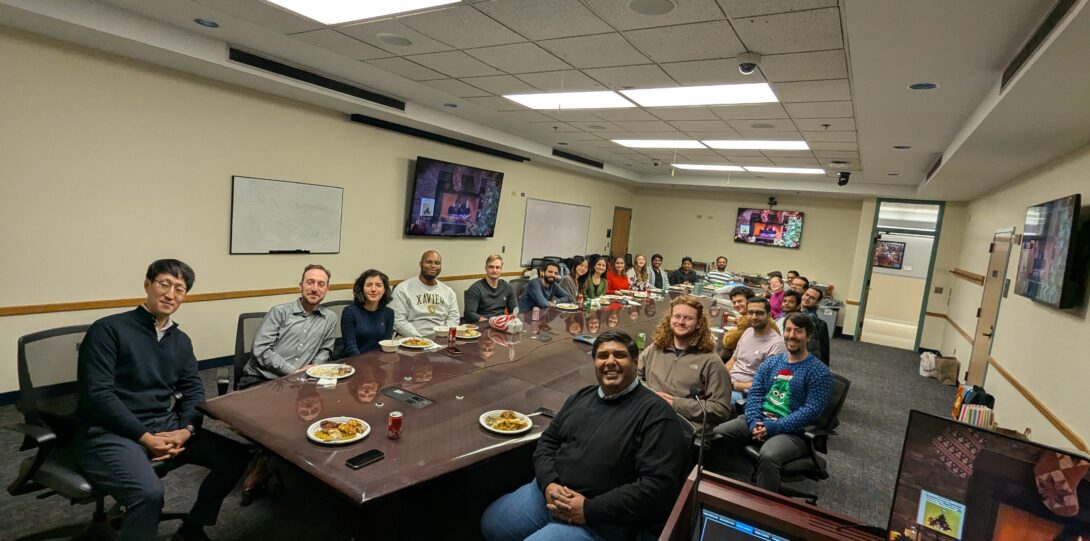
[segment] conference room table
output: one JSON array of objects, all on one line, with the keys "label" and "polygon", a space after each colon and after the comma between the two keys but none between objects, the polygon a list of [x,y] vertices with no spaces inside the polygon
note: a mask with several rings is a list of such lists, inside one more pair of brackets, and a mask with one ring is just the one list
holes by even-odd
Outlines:
[{"label": "conference room table", "polygon": [[[558,412],[567,397],[579,389],[597,383],[589,345],[572,340],[578,334],[596,335],[608,330],[623,330],[633,336],[646,332],[648,345],[661,318],[669,312],[669,302],[680,293],[668,291],[663,298],[613,302],[595,310],[565,311],[553,308],[543,310],[537,322],[528,314],[520,314],[525,330],[514,335],[481,326],[481,338],[457,341],[458,355],[442,349],[422,352],[401,348],[396,353],[370,352],[341,360],[355,369],[355,373],[330,387],[318,386],[317,381],[300,373],[208,400],[200,407],[206,414],[229,425],[240,434],[328,485],[358,506],[535,442],[551,420],[543,415],[532,416],[533,428],[517,437],[497,434],[482,428],[478,418],[487,411],[508,409],[530,414],[542,406]],[[346,415],[364,420],[370,427],[369,436],[348,445],[317,444],[307,439],[306,428],[319,419]],[[371,448],[383,451],[386,458],[356,471],[346,467],[345,461]],[[394,410],[404,413],[400,439],[387,438],[387,415]],[[421,409],[392,397],[406,391],[434,401]],[[446,346],[446,338],[436,338],[437,343]],[[708,305],[711,297],[702,297]]]}]

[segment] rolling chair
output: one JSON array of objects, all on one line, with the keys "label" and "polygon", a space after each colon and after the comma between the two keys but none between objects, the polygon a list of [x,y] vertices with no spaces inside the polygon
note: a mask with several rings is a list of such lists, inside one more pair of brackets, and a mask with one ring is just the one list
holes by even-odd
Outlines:
[{"label": "rolling chair", "polygon": [[523,291],[529,282],[529,280],[525,278],[515,278],[508,282],[514,292],[516,299],[520,297]]},{"label": "rolling chair", "polygon": [[[37,499],[60,495],[73,505],[96,504],[90,523],[62,526],[20,538],[24,541],[85,536],[91,538],[116,539],[121,516],[116,507],[108,512],[105,506],[105,495],[97,490],[82,474],[76,466],[72,443],[80,424],[75,417],[78,394],[75,383],[79,347],[90,325],[78,325],[47,330],[23,336],[18,339],[17,365],[19,384],[18,411],[24,415],[24,422],[8,428],[25,436],[20,451],[37,448],[36,454],[22,461],[16,478],[7,488],[9,494],[16,496],[38,492]],[[168,462],[154,463],[155,472],[161,477],[171,469]],[[161,513],[160,521],[182,519],[185,513]],[[175,393],[175,402],[181,394]]]},{"label": "rolling chair", "polygon": [[253,339],[267,312],[252,312],[239,314],[237,325],[235,349],[232,369],[222,368],[217,371],[217,390],[219,395],[223,395],[238,388],[238,380],[242,375],[242,371],[250,356],[252,349]]},{"label": "rolling chair", "polygon": [[334,335],[335,339],[332,353],[331,354],[331,359],[337,359],[341,358],[343,351],[343,338],[340,324],[339,324],[343,310],[354,302],[350,300],[342,300],[338,301],[325,302],[322,306],[334,312],[337,319],[337,323],[334,328]]}]

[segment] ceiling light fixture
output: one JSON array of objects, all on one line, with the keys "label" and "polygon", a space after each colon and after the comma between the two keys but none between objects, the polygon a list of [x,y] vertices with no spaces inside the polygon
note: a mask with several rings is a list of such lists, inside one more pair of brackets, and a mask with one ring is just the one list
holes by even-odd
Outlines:
[{"label": "ceiling light fixture", "polygon": [[912,90],[931,90],[936,88],[940,85],[934,83],[926,82],[920,82],[918,83],[911,84],[907,87]]},{"label": "ceiling light fixture", "polygon": [[527,94],[514,94],[502,96],[531,109],[544,110],[597,109],[608,108],[624,108],[635,107],[635,105],[613,91],[590,91],[588,92],[570,92]]},{"label": "ceiling light fixture", "polygon": [[722,171],[741,172],[746,170],[739,166],[731,165],[696,164],[671,164],[674,168],[686,170],[715,171]]},{"label": "ceiling light fixture", "polygon": [[704,140],[703,143],[709,147],[715,149],[750,150],[809,150],[809,146],[805,141],[773,140]]},{"label": "ceiling light fixture", "polygon": [[633,12],[641,15],[652,16],[658,16],[667,14],[675,10],[677,6],[670,0],[630,0],[627,5],[628,9]]},{"label": "ceiling light fixture", "polygon": [[749,172],[760,173],[796,174],[816,174],[824,175],[825,173],[824,169],[814,168],[803,168],[781,167],[749,166],[745,166],[745,170]]},{"label": "ceiling light fixture", "polygon": [[720,85],[628,90],[624,90],[620,92],[643,107],[656,107],[747,104],[779,102],[768,83],[746,84]]},{"label": "ceiling light fixture", "polygon": [[847,166],[848,162],[843,160],[833,160],[829,162],[829,165],[834,168],[842,168]]},{"label": "ceiling light fixture", "polygon": [[459,2],[461,0],[400,0],[396,2],[339,2],[304,0],[267,0],[268,2],[300,15],[327,25],[339,24],[407,12]]},{"label": "ceiling light fixture", "polygon": [[614,139],[613,142],[617,144],[631,148],[655,148],[678,149],[702,149],[706,148],[701,142],[693,140],[626,140]]},{"label": "ceiling light fixture", "polygon": [[210,19],[200,18],[196,18],[192,21],[199,25],[209,28],[218,28],[220,27],[219,23],[215,21]]},{"label": "ceiling light fixture", "polygon": [[414,43],[409,39],[401,35],[390,33],[379,33],[376,37],[381,41],[387,44],[395,46],[404,47],[412,45]]}]

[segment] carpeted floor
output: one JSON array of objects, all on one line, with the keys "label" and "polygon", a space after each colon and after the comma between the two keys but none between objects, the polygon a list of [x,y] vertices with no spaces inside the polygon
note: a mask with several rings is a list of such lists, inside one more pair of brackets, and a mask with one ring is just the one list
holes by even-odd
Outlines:
[{"label": "carpeted floor", "polygon": [[[949,411],[954,389],[917,375],[918,355],[908,351],[841,340],[832,341],[833,369],[853,381],[841,418],[840,434],[830,441],[830,478],[819,485],[819,506],[858,518],[869,524],[884,526],[891,501],[908,412],[911,408],[938,414]],[[340,498],[289,471],[286,489],[256,502],[250,507],[240,507],[237,489],[225,502],[219,524],[207,531],[215,539],[259,539],[266,541],[316,538],[343,539],[348,537],[337,525],[350,510]],[[0,541],[15,538],[56,526],[89,519],[93,506],[71,506],[58,496],[39,500],[32,495],[13,497],[5,492],[0,493]],[[205,470],[188,465],[166,476],[167,511],[187,511]],[[0,430],[0,478],[5,486],[14,478],[19,464],[31,451],[17,452],[20,440],[12,431]],[[23,421],[12,405],[0,407],[0,426],[8,426]],[[214,395],[214,369],[203,372],[210,396]],[[177,522],[162,525],[159,538],[168,540]],[[207,426],[222,433],[229,433],[212,421]]]}]

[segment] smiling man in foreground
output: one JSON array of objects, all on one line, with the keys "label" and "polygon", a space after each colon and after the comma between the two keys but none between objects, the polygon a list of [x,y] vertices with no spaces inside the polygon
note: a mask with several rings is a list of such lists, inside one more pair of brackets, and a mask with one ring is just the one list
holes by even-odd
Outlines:
[{"label": "smiling man in foreground", "polygon": [[597,540],[632,539],[639,530],[664,522],[678,494],[687,464],[691,435],[669,405],[642,384],[636,376],[638,349],[631,337],[621,331],[602,333],[591,346],[598,385],[587,386],[570,397],[539,439],[534,456],[535,480],[496,500],[482,516],[482,534],[489,541],[524,540]]}]

